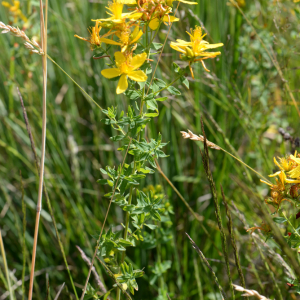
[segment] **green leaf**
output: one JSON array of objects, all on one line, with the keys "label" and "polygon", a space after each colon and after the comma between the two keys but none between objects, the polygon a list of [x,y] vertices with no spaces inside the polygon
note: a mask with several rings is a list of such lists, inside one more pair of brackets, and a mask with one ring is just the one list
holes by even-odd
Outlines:
[{"label": "green leaf", "polygon": [[168,99],[168,97],[163,97],[155,99],[156,101],[160,101],[160,102],[164,101]]},{"label": "green leaf", "polygon": [[273,220],[275,223],[281,224],[287,222],[287,220],[283,217],[274,217]]},{"label": "green leaf", "polygon": [[147,113],[145,114],[144,115],[144,116],[149,117],[156,117],[160,114],[156,113]]},{"label": "green leaf", "polygon": [[173,70],[177,73],[178,73],[182,70],[181,69],[174,61],[172,66],[173,68]]},{"label": "green leaf", "polygon": [[169,86],[167,89],[171,94],[176,95],[181,95],[181,92],[179,90],[172,86]]},{"label": "green leaf", "polygon": [[182,76],[181,75],[180,80],[182,83],[183,84],[187,87],[188,90],[189,88],[189,83],[188,79],[184,76]]},{"label": "green leaf", "polygon": [[152,230],[156,229],[157,227],[157,225],[151,224],[145,224],[147,223],[143,224]]},{"label": "green leaf", "polygon": [[126,137],[123,135],[117,135],[109,138],[113,141],[119,141],[124,139]]},{"label": "green leaf", "polygon": [[156,111],[157,113],[158,111],[158,106],[156,100],[149,100],[145,103],[147,104],[147,109]]},{"label": "green leaf", "polygon": [[155,49],[156,50],[160,50],[158,49],[162,48],[163,44],[159,43],[157,43],[153,42],[152,44]]},{"label": "green leaf", "polygon": [[153,81],[161,88],[163,88],[167,86],[167,85],[163,80],[156,78],[155,77]]}]

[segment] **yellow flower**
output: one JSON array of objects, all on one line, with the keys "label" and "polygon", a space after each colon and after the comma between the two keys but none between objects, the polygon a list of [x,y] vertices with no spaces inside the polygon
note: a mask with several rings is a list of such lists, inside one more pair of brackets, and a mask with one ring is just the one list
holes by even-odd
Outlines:
[{"label": "yellow flower", "polygon": [[114,78],[118,76],[121,76],[119,80],[116,92],[118,94],[124,93],[128,87],[127,75],[131,79],[138,82],[143,82],[147,80],[147,75],[141,70],[137,71],[135,70],[139,68],[143,65],[147,58],[147,54],[145,53],[139,54],[133,57],[131,56],[126,56],[120,52],[115,52],[115,60],[117,68],[106,69],[101,71],[101,73],[104,77],[109,79]]},{"label": "yellow flower", "polygon": [[151,30],[156,30],[158,27],[162,19],[162,21],[169,24],[173,22],[179,21],[179,18],[173,17],[175,16],[164,15],[162,18],[156,17],[152,19],[149,23],[149,26]]},{"label": "yellow flower", "polygon": [[173,6],[173,2],[176,1],[187,4],[194,5],[199,4],[196,2],[192,2],[184,0],[167,0],[167,5],[171,7]]},{"label": "yellow flower", "polygon": [[22,12],[20,8],[20,1],[17,1],[13,0],[13,5],[6,1],[2,1],[2,5],[5,7],[9,8],[9,10],[12,14],[14,17],[14,22],[15,24],[18,20],[18,16],[19,17],[26,23],[27,22],[27,18],[25,16]]},{"label": "yellow flower", "polygon": [[[120,23],[122,24],[118,24],[115,28],[116,30],[117,31],[113,33],[119,38],[119,43],[117,44],[121,46],[121,52],[124,52],[129,48],[127,47],[135,43],[140,39],[143,34],[143,31],[139,29],[139,26],[135,26],[133,31],[131,33],[131,26],[125,23]],[[106,43],[105,41],[102,42]]]},{"label": "yellow flower", "polygon": [[274,156],[274,162],[280,169],[285,171],[289,171],[291,170],[293,166],[293,162],[289,159],[283,158],[279,158],[278,156],[279,162],[279,164],[275,157]]},{"label": "yellow flower", "polygon": [[[114,0],[108,4],[108,7],[105,7],[111,12],[106,12],[112,17],[110,17],[106,19],[99,19],[99,21],[110,22],[117,23],[117,24],[125,22],[125,19],[128,18],[132,20],[136,20],[140,18],[143,14],[141,13],[129,12],[131,13],[123,13],[123,8],[124,4],[122,2],[124,1],[117,0]],[[98,20],[94,20],[92,21],[96,21]]]},{"label": "yellow flower", "polygon": [[90,35],[90,39],[87,39],[74,34],[74,36],[80,39],[88,42],[91,44],[91,48],[93,49],[101,46],[102,41],[103,42],[107,44],[117,45],[121,45],[120,43],[113,41],[115,40],[104,38],[106,37],[112,34],[113,33],[108,33],[103,35],[101,38],[100,33],[102,27],[98,25],[101,23],[98,21],[97,20],[95,26],[90,29],[92,30],[89,30],[91,37]]},{"label": "yellow flower", "polygon": [[[280,171],[279,171],[271,175],[268,176],[270,177],[274,177],[278,176],[280,180],[282,185],[284,186],[286,182],[287,183],[300,183],[300,180],[296,180],[288,179],[284,171],[282,170]],[[290,176],[290,177],[294,178],[298,178],[296,177],[294,177]]]},{"label": "yellow flower", "polygon": [[[202,34],[202,30],[200,26],[196,26],[194,30],[191,29],[191,33],[187,32],[190,36],[190,42],[178,39],[176,41],[178,42],[171,42],[170,46],[175,50],[182,53],[181,59],[189,61],[190,70],[193,78],[194,78],[192,69],[191,64],[195,62],[200,61],[207,72],[209,72],[205,65],[203,60],[216,57],[216,56],[221,54],[221,52],[206,52],[207,50],[223,46],[223,43],[211,44],[208,42],[203,40],[203,37],[207,34]],[[200,56],[202,58],[196,58]]]}]

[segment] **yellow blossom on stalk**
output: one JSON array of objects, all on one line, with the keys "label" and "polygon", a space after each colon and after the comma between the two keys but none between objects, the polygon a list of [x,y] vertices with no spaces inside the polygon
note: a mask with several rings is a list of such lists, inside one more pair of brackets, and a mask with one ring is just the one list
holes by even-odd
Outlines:
[{"label": "yellow blossom on stalk", "polygon": [[[132,20],[136,20],[140,18],[142,15],[142,13],[128,12],[130,13],[123,13],[123,9],[124,3],[121,3],[124,1],[117,0],[113,0],[113,2],[110,2],[106,8],[110,11],[108,12],[107,10],[107,14],[112,16],[106,19],[100,19],[97,21],[110,22],[117,23],[117,24],[125,22],[125,19],[128,18]],[[92,21],[96,21],[98,20],[94,20]]]},{"label": "yellow blossom on stalk", "polygon": [[20,1],[17,1],[13,0],[13,5],[6,1],[2,1],[2,5],[5,7],[9,8],[9,10],[12,14],[14,17],[14,23],[17,23],[19,17],[25,22],[27,22],[27,18],[25,16],[22,12],[20,8]]},{"label": "yellow blossom on stalk", "polygon": [[147,80],[147,75],[141,70],[135,71],[143,65],[147,58],[147,54],[145,53],[139,54],[133,57],[130,55],[126,56],[120,52],[115,52],[115,60],[117,68],[106,69],[101,71],[101,73],[104,77],[109,79],[121,76],[119,80],[116,92],[118,94],[124,93],[128,87],[127,75],[131,79],[138,82],[143,82]]},{"label": "yellow blossom on stalk", "polygon": [[196,5],[199,3],[195,2],[192,2],[184,0],[168,0],[166,1],[168,6],[172,7],[173,6],[173,2],[176,1],[187,4],[192,5]]},{"label": "yellow blossom on stalk", "polygon": [[187,32],[190,36],[190,42],[185,41],[177,38],[176,42],[171,42],[170,46],[175,50],[182,53],[180,57],[184,60],[188,61],[191,73],[194,79],[193,71],[190,65],[195,62],[200,61],[207,72],[210,71],[207,69],[203,60],[210,58],[215,58],[216,56],[221,54],[221,52],[206,52],[207,50],[217,48],[223,46],[223,43],[211,44],[208,42],[203,40],[203,37],[207,34],[202,34],[202,29],[200,26],[196,26],[194,30],[191,29],[191,33]]},{"label": "yellow blossom on stalk", "polygon": [[121,47],[121,52],[123,52],[127,50],[130,45],[137,43],[137,42],[141,37],[143,35],[143,31],[141,30],[140,30],[139,26],[135,26],[133,31],[131,33],[131,26],[126,23],[122,23],[115,27],[116,31],[114,33],[119,39],[119,43],[118,43]]},{"label": "yellow blossom on stalk", "polygon": [[274,156],[274,162],[281,170],[285,171],[289,171],[291,170],[293,166],[293,162],[289,159],[283,158],[279,158],[278,156],[279,162],[279,164],[275,157]]},{"label": "yellow blossom on stalk", "polygon": [[102,28],[103,27],[99,26],[100,22],[98,21],[97,20],[95,26],[90,29],[92,30],[89,30],[90,34],[91,35],[89,39],[84,38],[77,35],[73,35],[76,37],[80,39],[88,42],[91,44],[91,48],[93,49],[101,46],[102,41],[103,42],[107,44],[118,45],[122,45],[119,43],[114,41],[114,40],[106,38],[108,36],[112,34],[113,33],[109,33],[102,35],[104,36],[100,36],[100,32]]},{"label": "yellow blossom on stalk", "polygon": [[159,26],[160,22],[164,22],[169,24],[174,22],[179,21],[179,18],[174,17],[176,16],[171,16],[167,14],[165,14],[165,15],[161,17],[157,16],[152,19],[149,23],[149,26],[151,30],[156,30]]},{"label": "yellow blossom on stalk", "polygon": [[296,151],[295,155],[290,155],[290,160],[293,162],[294,166],[293,166],[294,168],[288,172],[290,177],[293,178],[298,178],[300,183],[300,158],[297,157],[297,153]]}]

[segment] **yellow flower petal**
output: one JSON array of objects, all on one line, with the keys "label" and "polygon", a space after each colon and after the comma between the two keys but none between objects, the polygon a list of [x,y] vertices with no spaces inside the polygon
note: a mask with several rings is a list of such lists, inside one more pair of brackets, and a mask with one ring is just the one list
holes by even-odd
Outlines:
[{"label": "yellow flower petal", "polygon": [[104,38],[100,38],[100,42],[102,42],[106,44],[117,45],[121,45],[121,43],[115,41],[110,39]]},{"label": "yellow flower petal", "polygon": [[295,157],[294,155],[290,155],[290,159],[297,163],[298,164],[300,164],[300,158]]},{"label": "yellow flower petal", "polygon": [[[132,39],[131,44],[134,43],[139,40],[142,35],[143,35],[143,31],[141,29],[140,32],[139,30],[135,36],[133,31],[133,34],[134,38]],[[137,26],[136,28],[138,28]]]},{"label": "yellow flower petal", "polygon": [[163,19],[163,21],[169,23],[170,22],[174,22],[179,21],[179,18],[177,18],[173,16],[171,16],[165,15]]},{"label": "yellow flower petal", "polygon": [[12,5],[6,1],[2,1],[2,5],[5,7],[6,7],[10,8]]},{"label": "yellow flower petal", "polygon": [[149,23],[149,26],[151,30],[155,31],[158,27],[159,26],[159,22],[158,18],[156,18],[152,19]]},{"label": "yellow flower petal", "polygon": [[288,173],[291,178],[299,178],[300,176],[300,165],[298,166],[297,167],[293,169],[289,172]]},{"label": "yellow flower petal", "polygon": [[182,0],[178,0],[179,2],[192,5],[197,5],[198,3],[197,2],[193,2]]},{"label": "yellow flower petal", "polygon": [[116,91],[117,95],[118,94],[124,93],[127,90],[128,86],[127,76],[124,73],[120,78]]},{"label": "yellow flower petal", "polygon": [[101,71],[102,76],[104,76],[104,77],[109,79],[114,78],[121,75],[121,71],[119,69],[115,68],[110,68],[112,69],[106,69]]},{"label": "yellow flower petal", "polygon": [[115,52],[115,61],[117,66],[119,67],[122,63],[126,62],[126,59],[124,55],[122,54],[124,53],[122,53],[118,51],[119,52]]},{"label": "yellow flower petal", "polygon": [[136,20],[140,19],[143,15],[143,13],[132,13],[134,14],[130,13],[131,15],[127,17],[131,20]]},{"label": "yellow flower petal", "polygon": [[147,54],[145,53],[141,53],[143,54],[139,54],[133,57],[131,61],[131,66],[134,68],[131,70],[135,70],[137,69],[144,64],[145,61],[147,57]]},{"label": "yellow flower petal", "polygon": [[128,77],[133,80],[139,82],[143,82],[147,80],[147,76],[143,71],[139,70],[140,71],[133,71],[129,73],[128,72]]}]

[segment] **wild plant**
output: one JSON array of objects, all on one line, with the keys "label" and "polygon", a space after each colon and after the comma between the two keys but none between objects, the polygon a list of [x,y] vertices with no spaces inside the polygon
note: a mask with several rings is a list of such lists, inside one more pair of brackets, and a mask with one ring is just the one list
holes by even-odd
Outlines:
[{"label": "wild plant", "polygon": [[[86,38],[76,35],[76,37],[88,42],[95,53],[93,57],[97,59],[106,59],[108,68],[101,70],[102,76],[108,80],[117,81],[116,95],[124,94],[129,104],[126,112],[119,112],[117,107],[109,107],[101,111],[107,116],[101,121],[106,125],[110,125],[117,134],[110,139],[122,145],[117,149],[125,153],[122,164],[116,167],[110,166],[100,170],[103,176],[99,183],[108,185],[111,191],[104,196],[110,199],[106,216],[99,236],[89,272],[81,298],[82,300],[88,288],[88,294],[91,290],[88,286],[89,277],[96,255],[100,258],[116,279],[116,299],[120,299],[121,291],[128,297],[127,289],[132,294],[139,288],[136,279],[142,276],[144,272],[138,269],[134,269],[131,263],[126,262],[126,249],[143,242],[146,236],[158,227],[162,220],[162,216],[166,210],[163,200],[163,195],[157,195],[141,190],[140,182],[155,172],[157,166],[156,159],[168,157],[163,151],[165,144],[159,132],[155,138],[148,137],[146,130],[147,124],[159,115],[159,102],[169,99],[165,92],[175,96],[182,94],[174,85],[179,81],[189,89],[189,81],[185,75],[189,71],[194,79],[193,64],[200,62],[206,71],[209,71],[203,60],[216,57],[221,52],[207,52],[211,49],[221,47],[223,43],[211,44],[204,40],[202,28],[198,26],[189,33],[190,41],[177,40],[169,45],[175,50],[179,52],[181,60],[185,61],[188,66],[181,68],[173,62],[173,80],[168,83],[161,78],[155,77],[155,72],[165,46],[167,37],[164,44],[157,43],[155,39],[164,24],[168,25],[170,33],[172,23],[180,20],[173,11],[173,1],[125,0],[114,0],[108,4],[107,10],[108,18],[94,20],[95,24],[90,30],[90,37]],[[111,203],[118,205],[125,213],[125,223],[120,225],[124,228],[118,231],[111,228],[104,232],[104,228]],[[160,261],[154,269],[153,281],[170,266],[170,262],[163,264]],[[123,12],[124,5],[128,5],[128,12]],[[178,1],[193,5],[197,2]],[[156,60],[156,66],[151,65]]]}]

